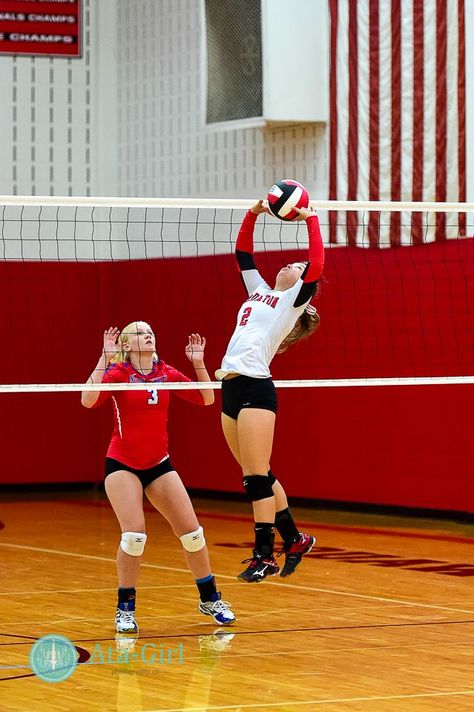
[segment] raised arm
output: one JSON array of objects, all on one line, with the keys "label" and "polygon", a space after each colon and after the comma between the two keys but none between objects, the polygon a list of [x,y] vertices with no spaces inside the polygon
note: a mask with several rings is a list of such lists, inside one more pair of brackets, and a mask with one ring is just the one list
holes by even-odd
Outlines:
[{"label": "raised arm", "polygon": [[[110,328],[104,332],[103,343],[103,349],[99,359],[95,368],[87,380],[87,383],[101,383],[112,358],[116,355],[118,348],[117,342],[120,332],[117,328]],[[83,390],[81,393],[81,402],[84,407],[91,408],[96,404],[102,394],[98,391],[93,391]]]},{"label": "raised arm", "polygon": [[[200,382],[210,382],[210,378],[204,362],[204,352],[206,343],[206,339],[198,334],[191,334],[188,339],[188,343],[185,349],[186,355],[193,365],[196,375],[196,380]],[[213,389],[203,389],[199,391],[204,405],[210,405],[214,403],[215,398]],[[183,391],[178,393],[184,397],[192,395],[192,391]]]},{"label": "raised arm", "polygon": [[294,307],[298,307],[311,299],[315,292],[317,287],[317,283],[322,273],[324,265],[324,247],[320,229],[318,216],[311,209],[303,209],[293,208],[301,215],[298,219],[306,221],[308,231],[309,247],[308,262],[302,276],[303,283],[294,303]]},{"label": "raised arm", "polygon": [[245,216],[238,234],[235,252],[240,272],[246,289],[250,296],[258,285],[263,283],[264,281],[257,269],[254,261],[253,252],[253,235],[256,220],[259,214],[267,211],[263,204],[262,199],[247,212]]}]

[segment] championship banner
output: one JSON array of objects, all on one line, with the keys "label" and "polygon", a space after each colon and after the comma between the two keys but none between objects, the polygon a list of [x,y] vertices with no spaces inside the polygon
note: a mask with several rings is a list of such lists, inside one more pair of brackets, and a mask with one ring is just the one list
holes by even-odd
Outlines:
[{"label": "championship banner", "polygon": [[81,57],[81,0],[0,0],[0,55],[30,55],[76,57]]}]

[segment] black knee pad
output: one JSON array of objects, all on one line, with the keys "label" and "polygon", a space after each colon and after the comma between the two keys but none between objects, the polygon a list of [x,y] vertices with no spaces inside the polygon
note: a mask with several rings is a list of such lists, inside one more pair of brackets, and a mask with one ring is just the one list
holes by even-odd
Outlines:
[{"label": "black knee pad", "polygon": [[253,502],[268,498],[273,496],[272,486],[268,475],[251,475],[244,477],[243,482],[244,489],[246,490],[249,500]]},{"label": "black knee pad", "polygon": [[275,483],[277,478],[276,477],[270,469],[268,472],[268,476],[270,483],[271,487]]}]

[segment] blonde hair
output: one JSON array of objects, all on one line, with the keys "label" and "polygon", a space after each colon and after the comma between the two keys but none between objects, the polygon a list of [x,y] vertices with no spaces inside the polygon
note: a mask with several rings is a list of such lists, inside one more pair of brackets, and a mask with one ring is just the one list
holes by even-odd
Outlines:
[{"label": "blonde hair", "polygon": [[[130,323],[123,328],[118,339],[118,343],[119,349],[116,354],[111,360],[111,363],[119,363],[130,362],[130,352],[124,349],[124,345],[129,342],[129,336],[133,334],[138,334],[138,323],[148,323],[146,322],[136,321]],[[154,352],[154,358],[157,359],[157,354]]]},{"label": "blonde hair", "polygon": [[311,305],[308,305],[303,313],[298,319],[292,330],[285,338],[277,350],[277,354],[281,354],[287,351],[289,347],[302,340],[309,338],[320,325],[320,317],[315,307]]}]

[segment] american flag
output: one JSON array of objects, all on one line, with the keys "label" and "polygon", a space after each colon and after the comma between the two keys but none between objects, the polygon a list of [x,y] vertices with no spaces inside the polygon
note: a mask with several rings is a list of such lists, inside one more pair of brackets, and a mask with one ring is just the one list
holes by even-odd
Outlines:
[{"label": "american flag", "polygon": [[[330,18],[330,161],[329,198],[337,200],[414,201],[466,201],[465,56],[465,29],[464,0],[329,0]],[[331,212],[330,217],[330,241],[369,246],[413,244],[465,235],[466,222],[464,214]]]}]

